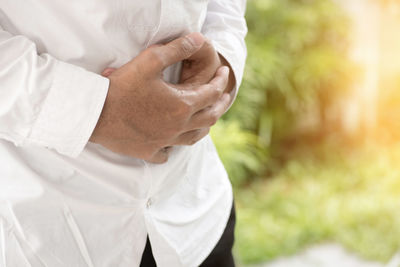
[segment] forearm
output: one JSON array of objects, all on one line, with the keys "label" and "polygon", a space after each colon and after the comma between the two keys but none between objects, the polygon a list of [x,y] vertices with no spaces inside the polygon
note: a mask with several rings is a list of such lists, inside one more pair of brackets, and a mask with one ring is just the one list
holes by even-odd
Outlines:
[{"label": "forearm", "polygon": [[76,66],[60,61],[48,54],[38,54],[35,43],[24,36],[14,36],[0,28],[0,88],[0,134],[0,138],[13,143],[18,146],[39,146],[53,149],[68,156],[76,156],[82,151],[87,142],[100,114],[108,88],[108,80],[101,76]]}]

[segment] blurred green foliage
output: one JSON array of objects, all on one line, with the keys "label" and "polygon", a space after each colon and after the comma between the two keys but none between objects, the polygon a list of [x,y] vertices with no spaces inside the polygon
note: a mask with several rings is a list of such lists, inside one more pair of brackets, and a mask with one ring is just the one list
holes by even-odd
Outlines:
[{"label": "blurred green foliage", "polygon": [[[398,118],[399,97],[393,97],[393,92],[398,91],[398,83],[379,98],[384,112],[380,112],[379,125],[396,131],[378,131],[379,138],[391,141],[390,146],[370,145],[364,135],[356,147],[340,135],[340,126],[330,112],[349,90],[358,77],[359,69],[348,58],[348,46],[350,22],[335,0],[248,0],[247,19],[249,30],[247,39],[248,59],[243,82],[237,100],[231,109],[212,130],[213,138],[234,185],[238,214],[235,249],[238,260],[247,263],[255,263],[298,252],[306,246],[317,242],[334,241],[366,258],[387,261],[400,247],[400,160],[400,146],[392,143],[400,137],[400,126]],[[304,129],[301,123],[308,120],[311,113],[315,126]],[[336,136],[343,141],[338,142]]]},{"label": "blurred green foliage", "polygon": [[212,131],[212,135],[222,159],[234,184],[241,185],[251,177],[265,172],[270,166],[271,159],[278,156],[281,146],[288,140],[298,138],[297,123],[311,111],[320,124],[318,128],[322,132],[337,127],[330,121],[326,122],[326,112],[338,97],[346,93],[352,78],[351,72],[352,64],[347,58],[348,19],[339,7],[331,0],[249,0],[246,15],[249,31],[247,38],[248,58],[243,82],[236,102],[222,120]]},{"label": "blurred green foliage", "polygon": [[219,155],[227,169],[231,178],[233,177],[235,184],[242,184],[249,173],[258,173],[262,168],[263,161],[266,159],[266,151],[261,148],[258,142],[256,135],[249,131],[241,129],[239,122],[233,120],[231,121],[225,121],[223,120],[215,125],[211,133],[212,138],[217,141],[217,147]]},{"label": "blurred green foliage", "polygon": [[362,258],[387,262],[400,248],[400,165],[400,146],[383,147],[372,145],[357,149],[337,142],[316,147],[297,147],[291,158],[273,179],[257,180],[249,186],[235,191],[238,216],[238,224],[236,228],[236,254],[239,260],[245,263],[254,263],[273,259],[277,257],[295,253],[309,245],[320,242],[335,242],[359,254]]}]

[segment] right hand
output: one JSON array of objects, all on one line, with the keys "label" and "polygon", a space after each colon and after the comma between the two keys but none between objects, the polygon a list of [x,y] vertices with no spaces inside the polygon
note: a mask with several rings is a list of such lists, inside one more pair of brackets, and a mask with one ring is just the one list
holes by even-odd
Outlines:
[{"label": "right hand", "polygon": [[162,78],[162,73],[165,68],[188,58],[199,50],[204,42],[204,37],[198,33],[194,33],[185,37],[179,38],[165,45],[157,45],[150,47],[142,52],[135,58],[109,75],[110,83],[108,94],[101,115],[92,135],[90,141],[101,145],[117,153],[131,156],[155,163],[162,163],[168,160],[168,148],[177,145],[192,145],[209,133],[209,129],[222,114],[217,114],[205,111],[211,106],[222,99],[227,103],[231,102],[228,95],[221,96],[228,82],[229,68],[221,67],[217,72],[215,76],[209,83],[201,85],[181,84],[175,85],[165,82]]}]

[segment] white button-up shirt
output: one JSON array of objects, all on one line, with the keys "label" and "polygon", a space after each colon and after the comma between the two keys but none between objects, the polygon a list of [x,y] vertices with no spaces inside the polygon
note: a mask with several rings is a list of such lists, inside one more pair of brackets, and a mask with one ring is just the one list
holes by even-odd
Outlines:
[{"label": "white button-up shirt", "polygon": [[[224,168],[209,136],[192,146],[174,147],[167,163],[159,165],[151,164],[135,158],[119,155],[88,141],[98,119],[107,94],[109,80],[98,74],[107,67],[118,68],[151,44],[164,42],[198,30],[212,40],[218,52],[230,62],[239,85],[242,75],[246,52],[244,41],[246,30],[244,16],[245,0],[69,0],[0,0],[0,267],[138,267],[148,234],[157,264],[162,267],[197,266],[206,258],[218,241],[226,225],[232,202],[232,189]],[[168,69],[165,78],[176,82],[179,72],[179,65]]]}]

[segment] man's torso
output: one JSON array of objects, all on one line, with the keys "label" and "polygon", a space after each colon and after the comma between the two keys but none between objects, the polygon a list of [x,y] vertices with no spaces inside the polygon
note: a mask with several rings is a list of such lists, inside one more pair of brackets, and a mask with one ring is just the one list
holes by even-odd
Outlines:
[{"label": "man's torso", "polygon": [[[161,266],[190,266],[206,256],[201,254],[211,250],[219,238],[227,221],[232,200],[230,184],[210,138],[206,137],[193,147],[175,147],[168,162],[162,165],[149,164],[141,160],[115,154],[98,145],[89,143],[78,158],[70,158],[41,147],[17,147],[6,141],[0,139],[0,265],[24,267],[119,266],[138,266],[147,236],[154,242],[153,251]],[[60,60],[83,67],[97,73],[107,67],[118,67],[127,62],[151,44],[164,42],[194,31],[200,31],[206,15],[207,0],[132,1],[128,0],[32,1],[0,1],[0,27],[14,35],[26,36],[35,43],[39,54],[48,53]],[[167,70],[165,78],[176,82],[179,74],[179,65]]]}]

